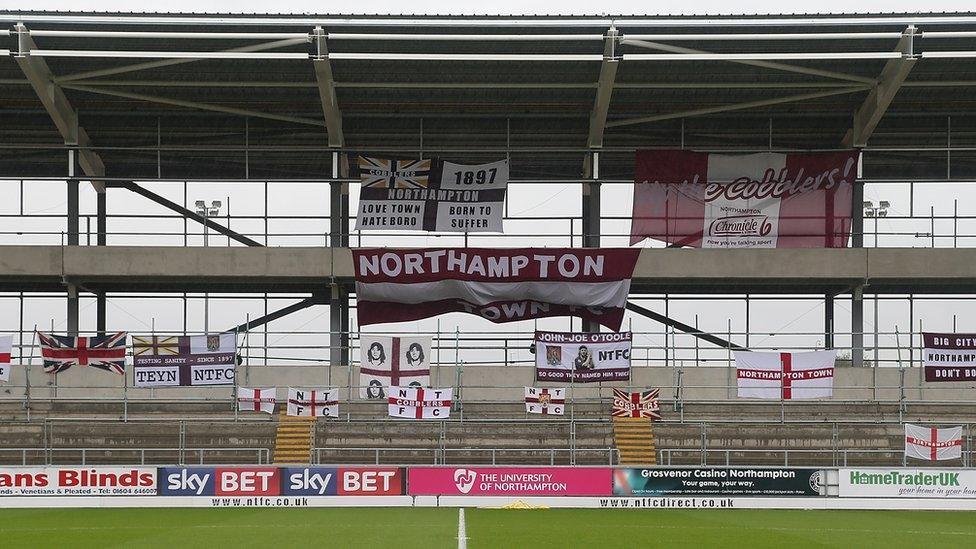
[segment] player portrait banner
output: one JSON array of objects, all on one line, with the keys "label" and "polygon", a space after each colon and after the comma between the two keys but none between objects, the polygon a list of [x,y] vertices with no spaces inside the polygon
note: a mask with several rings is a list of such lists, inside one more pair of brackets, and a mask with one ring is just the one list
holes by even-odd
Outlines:
[{"label": "player portrait banner", "polygon": [[524,387],[525,391],[524,401],[526,409],[526,413],[532,414],[553,415],[564,415],[565,409],[565,388],[546,388]]},{"label": "player portrait banner", "polygon": [[660,406],[658,401],[659,389],[637,392],[628,392],[615,388],[613,390],[613,401],[611,411],[611,417],[630,418],[638,418],[661,419],[660,410]]},{"label": "player portrait banner", "polygon": [[453,388],[419,388],[391,386],[388,401],[388,413],[390,417],[414,419],[444,419],[449,418],[452,404]]},{"label": "player portrait banner", "polygon": [[926,382],[976,381],[976,334],[927,333],[923,331],[923,354],[922,359]]},{"label": "player portrait banner", "polygon": [[270,414],[274,413],[277,401],[276,396],[276,388],[256,388],[238,387],[237,394],[238,407],[239,411],[245,411],[264,412]]},{"label": "player portrait banner", "polygon": [[836,350],[794,353],[734,351],[737,374],[738,397],[745,398],[796,400],[801,399],[830,398],[832,394]]},{"label": "player portrait banner", "polygon": [[236,335],[231,332],[218,334],[191,336],[132,336],[133,366],[133,385],[137,387],[196,386],[233,385],[236,365]]},{"label": "player portrait banner", "polygon": [[535,335],[536,381],[567,381],[582,382],[625,381],[630,379],[631,332],[615,333],[564,333],[537,331]]},{"label": "player portrait banner", "polygon": [[387,322],[415,321],[450,312],[467,312],[497,323],[556,316],[576,316],[618,330],[621,325],[633,271],[640,253],[639,249],[518,248],[508,249],[472,248],[446,248],[390,249],[353,249],[359,324],[363,326]]},{"label": "player portrait banner", "polygon": [[387,398],[388,388],[392,386],[419,387],[428,387],[430,378],[431,337],[393,337],[362,334],[360,340],[360,399],[382,400]]},{"label": "player portrait banner", "polygon": [[10,374],[10,368],[12,349],[12,336],[0,336],[0,381],[8,381]]},{"label": "player portrait banner", "polygon": [[649,237],[676,245],[706,248],[846,248],[851,229],[852,191],[856,178],[859,152],[724,154],[702,153],[684,150],[637,151],[631,234],[632,245]]},{"label": "player portrait banner", "polygon": [[361,185],[356,229],[437,231],[442,232],[502,232],[505,196],[509,177],[509,160],[477,165],[465,165],[433,160],[396,160],[356,156],[351,163],[353,177],[360,177]]},{"label": "player portrait banner", "polygon": [[921,426],[905,423],[905,456],[921,460],[936,461],[958,459],[962,458],[962,427],[938,428]]},{"label": "player portrait banner", "polygon": [[74,365],[89,366],[124,376],[127,332],[119,332],[102,336],[61,336],[37,331],[38,341],[41,347],[44,372],[54,374],[62,372]]},{"label": "player portrait banner", "polygon": [[317,388],[313,389],[288,387],[287,415],[303,417],[338,417],[338,391],[334,388]]}]

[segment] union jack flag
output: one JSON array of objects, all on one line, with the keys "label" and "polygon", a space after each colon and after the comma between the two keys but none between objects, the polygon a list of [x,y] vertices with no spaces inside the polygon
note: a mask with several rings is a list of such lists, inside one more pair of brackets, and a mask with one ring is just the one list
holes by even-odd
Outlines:
[{"label": "union jack flag", "polygon": [[431,160],[402,160],[382,159],[358,156],[357,161],[362,187],[381,188],[427,188],[431,172]]},{"label": "union jack flag", "polygon": [[89,366],[124,375],[127,332],[119,332],[103,336],[85,337],[63,336],[37,332],[42,354],[44,371],[48,373],[59,373],[74,365]]},{"label": "union jack flag", "polygon": [[626,392],[622,390],[614,388],[614,392],[613,403],[611,413],[612,417],[641,418],[661,419],[658,400],[659,389],[655,389],[641,392]]}]

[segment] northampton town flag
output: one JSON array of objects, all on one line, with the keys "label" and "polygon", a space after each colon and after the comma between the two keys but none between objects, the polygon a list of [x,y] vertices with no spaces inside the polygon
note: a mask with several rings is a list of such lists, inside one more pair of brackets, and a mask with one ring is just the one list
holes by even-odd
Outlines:
[{"label": "northampton town flag", "polygon": [[44,371],[48,373],[58,373],[68,369],[73,365],[88,366],[119,374],[124,376],[127,332],[120,332],[102,336],[84,337],[63,336],[40,332],[36,332],[41,348]]},{"label": "northampton town flag", "polygon": [[611,413],[612,417],[661,419],[660,412],[660,407],[658,401],[659,389],[655,389],[641,392],[628,392],[614,388],[613,391],[614,395]]},{"label": "northampton town flag", "polygon": [[236,333],[230,332],[217,334],[186,336],[132,336],[133,362],[133,384],[137,387],[234,385],[236,358]]},{"label": "northampton town flag", "polygon": [[958,459],[962,457],[962,426],[938,429],[910,424],[905,424],[905,456],[913,458],[932,461]]},{"label": "northampton town flag", "polygon": [[10,373],[11,354],[12,348],[12,336],[0,336],[0,381],[8,381]]},{"label": "northampton town flag", "polygon": [[338,417],[338,391],[333,388],[325,388],[309,389],[288,387],[287,415],[292,416],[319,417]]},{"label": "northampton town flag", "polygon": [[239,387],[237,391],[238,410],[243,411],[247,411],[264,412],[270,414],[274,414],[276,403],[276,388],[253,388]]},{"label": "northampton town flag", "polygon": [[386,398],[388,388],[392,386],[417,387],[428,387],[430,378],[431,337],[398,337],[362,335],[360,341],[361,351],[360,370],[360,399],[381,400]]},{"label": "northampton town flag", "polygon": [[778,399],[788,400],[822,398],[832,397],[832,391],[836,350],[794,353],[734,351],[737,374],[738,397],[743,398]]},{"label": "northampton town flag", "polygon": [[526,412],[532,414],[555,415],[564,415],[565,399],[565,388],[544,388],[524,387],[525,391],[525,402]]},{"label": "northampton town flag", "polygon": [[453,388],[419,388],[391,386],[388,401],[388,412],[390,417],[394,417],[414,419],[444,419],[449,418],[452,404]]}]

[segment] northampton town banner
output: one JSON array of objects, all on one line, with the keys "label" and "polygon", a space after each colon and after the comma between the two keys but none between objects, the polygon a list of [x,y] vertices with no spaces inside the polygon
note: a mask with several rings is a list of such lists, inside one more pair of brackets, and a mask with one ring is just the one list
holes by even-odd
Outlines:
[{"label": "northampton town banner", "polygon": [[393,337],[362,334],[360,341],[361,348],[360,371],[360,398],[375,400],[387,399],[387,391],[390,386],[419,387],[428,387],[430,382],[431,337]]},{"label": "northampton town banner", "polygon": [[546,388],[524,387],[525,391],[525,395],[524,400],[526,409],[526,413],[532,414],[555,415],[564,415],[565,407],[565,388]]},{"label": "northampton town banner", "polygon": [[360,178],[361,186],[356,229],[437,231],[442,232],[502,232],[505,196],[509,177],[508,160],[478,165],[465,165],[433,160],[394,160],[357,156],[352,163],[352,176]]},{"label": "northampton town banner", "polygon": [[922,359],[926,382],[972,381],[976,380],[976,334],[923,333],[923,355]]},{"label": "northampton town banner", "polygon": [[554,316],[577,316],[617,330],[621,325],[632,276],[640,249],[517,248],[513,249],[467,248],[385,249],[353,249],[359,324],[363,326],[378,323],[413,321],[451,312],[467,312],[497,323]]},{"label": "northampton town banner", "polygon": [[0,381],[8,381],[10,373],[11,354],[12,348],[12,336],[0,336]]},{"label": "northampton town banner", "polygon": [[334,388],[319,388],[313,389],[289,387],[286,414],[290,416],[319,417],[338,417],[338,391]]},{"label": "northampton town banner", "polygon": [[637,392],[626,392],[620,389],[614,388],[611,412],[611,417],[661,419],[659,401],[658,403],[659,389]]},{"label": "northampton town banner", "polygon": [[958,459],[962,458],[962,427],[937,428],[921,426],[905,423],[905,455],[912,458],[932,461]]},{"label": "northampton town banner", "polygon": [[536,381],[567,381],[584,382],[623,381],[630,380],[631,332],[615,333],[565,333],[536,331],[534,343],[536,359]]},{"label": "northampton town banner", "polygon": [[277,401],[276,396],[277,388],[257,388],[237,387],[237,398],[239,411],[247,411],[264,412],[270,414],[274,413]]},{"label": "northampton town banner", "polygon": [[858,151],[822,153],[766,153],[738,155],[702,153],[684,150],[637,151],[631,235],[632,245],[648,237],[681,246],[712,248],[832,248],[846,247],[851,228],[852,190],[857,175]]},{"label": "northampton town banner", "polygon": [[452,404],[453,388],[419,388],[391,386],[388,401],[388,413],[390,417],[395,417],[413,419],[444,419],[449,418]]},{"label": "northampton town banner", "polygon": [[236,334],[228,332],[219,334],[192,336],[132,336],[132,343],[134,374],[133,384],[137,387],[182,386],[233,385],[236,362]]},{"label": "northampton town banner", "polygon": [[738,396],[742,398],[779,399],[787,400],[821,398],[829,398],[832,394],[832,389],[836,356],[836,350],[794,353],[734,351],[737,373]]}]

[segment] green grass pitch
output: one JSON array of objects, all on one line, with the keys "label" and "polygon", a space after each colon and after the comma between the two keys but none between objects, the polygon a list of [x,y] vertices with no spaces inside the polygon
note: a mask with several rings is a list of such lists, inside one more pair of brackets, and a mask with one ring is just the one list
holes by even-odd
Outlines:
[{"label": "green grass pitch", "polygon": [[[510,510],[465,509],[467,548],[553,548],[576,547],[613,548],[654,547],[791,547],[881,548],[949,546],[976,547],[976,514],[967,512],[879,511],[702,510],[634,510],[566,509]],[[458,510],[447,508],[362,508],[132,509],[0,509],[0,547],[37,549],[50,547],[135,548],[149,547],[176,548],[388,547],[392,549],[457,548]]]}]

